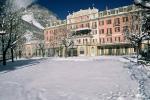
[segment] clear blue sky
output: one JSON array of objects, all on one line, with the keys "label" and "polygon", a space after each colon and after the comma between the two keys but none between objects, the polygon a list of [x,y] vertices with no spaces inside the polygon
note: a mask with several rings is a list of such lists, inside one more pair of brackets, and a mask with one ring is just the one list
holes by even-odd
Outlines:
[{"label": "clear blue sky", "polygon": [[106,4],[110,10],[110,8],[113,8],[123,6],[131,4],[133,4],[133,0],[38,0],[37,3],[47,8],[56,14],[61,19],[65,19],[68,14],[68,10],[71,14],[74,10],[74,12],[79,10],[82,9],[86,9],[90,7],[92,7],[93,3],[94,5],[94,6],[100,10],[104,10],[106,8]]}]

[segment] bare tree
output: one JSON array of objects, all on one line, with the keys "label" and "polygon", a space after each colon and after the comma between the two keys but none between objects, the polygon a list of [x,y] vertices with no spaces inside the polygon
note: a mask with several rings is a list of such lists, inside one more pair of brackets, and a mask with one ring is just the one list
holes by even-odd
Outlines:
[{"label": "bare tree", "polygon": [[1,40],[2,43],[4,44],[2,48],[3,56],[3,65],[6,65],[6,55],[9,49],[11,50],[11,58],[13,63],[14,59],[14,49],[17,45],[16,44],[20,41],[20,37],[22,36],[21,32],[17,31],[20,29],[21,17],[21,10],[23,9],[16,11],[12,9],[11,8],[11,3],[8,3],[4,5],[3,9],[3,13],[1,13],[0,20],[1,18],[0,23],[0,30],[5,30],[5,36],[4,34]]}]

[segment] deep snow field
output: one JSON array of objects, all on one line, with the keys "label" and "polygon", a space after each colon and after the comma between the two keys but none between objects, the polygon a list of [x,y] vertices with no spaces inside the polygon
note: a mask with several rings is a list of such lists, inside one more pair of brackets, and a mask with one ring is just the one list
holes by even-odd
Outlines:
[{"label": "deep snow field", "polygon": [[2,70],[0,73],[0,100],[134,100],[135,96],[138,92],[138,85],[136,81],[131,79],[128,69],[124,67],[126,61],[127,63],[128,61],[121,57],[112,56],[112,57],[107,56],[103,57],[89,57],[63,58],[58,58],[36,59],[26,60],[24,59],[19,61],[14,64],[8,64],[7,68],[8,67],[14,67],[10,70]]}]

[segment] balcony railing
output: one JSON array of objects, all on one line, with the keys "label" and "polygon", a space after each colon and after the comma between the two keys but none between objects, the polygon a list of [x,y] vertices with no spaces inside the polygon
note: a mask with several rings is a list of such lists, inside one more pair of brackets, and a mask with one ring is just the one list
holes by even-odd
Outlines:
[{"label": "balcony railing", "polygon": [[74,31],[73,32],[73,36],[83,36],[90,35],[91,29],[87,28],[81,28],[79,29],[78,29]]},{"label": "balcony railing", "polygon": [[112,42],[102,42],[98,44],[103,45],[113,45],[124,44],[128,44],[131,43],[126,41],[124,42],[120,42],[122,41],[118,42],[120,41],[116,41]]}]

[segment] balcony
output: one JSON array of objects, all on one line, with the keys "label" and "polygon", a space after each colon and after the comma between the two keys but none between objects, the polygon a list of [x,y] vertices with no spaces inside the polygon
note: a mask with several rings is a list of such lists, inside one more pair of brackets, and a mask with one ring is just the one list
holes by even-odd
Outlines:
[{"label": "balcony", "polygon": [[90,35],[91,29],[89,28],[82,28],[78,29],[77,28],[74,32],[73,30],[73,36],[77,37],[86,36],[90,36],[91,34]]},{"label": "balcony", "polygon": [[79,28],[73,31],[77,31],[88,30],[92,30],[88,27],[83,27],[85,28]]}]

